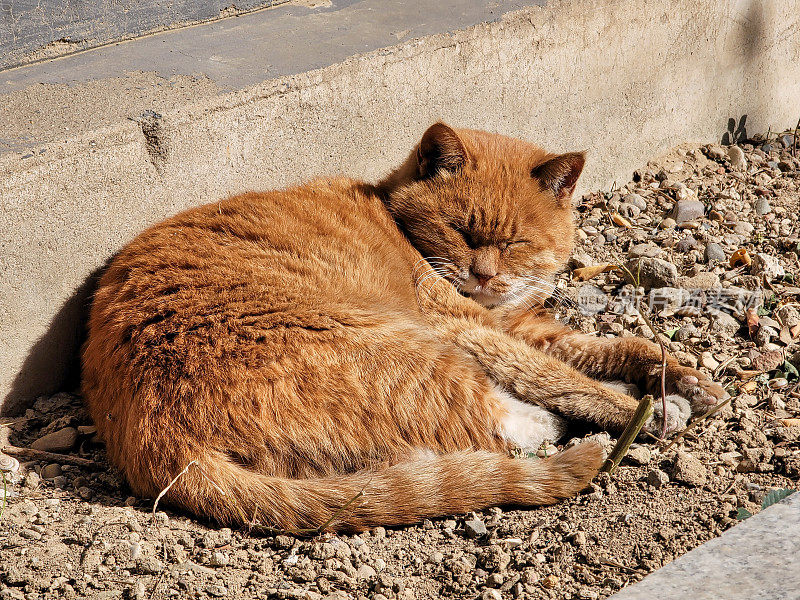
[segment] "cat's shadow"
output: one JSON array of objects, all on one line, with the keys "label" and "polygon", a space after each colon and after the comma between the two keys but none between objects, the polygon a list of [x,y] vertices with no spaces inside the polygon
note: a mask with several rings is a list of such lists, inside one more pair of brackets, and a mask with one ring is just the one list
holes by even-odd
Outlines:
[{"label": "cat's shadow", "polygon": [[74,391],[79,387],[80,377],[80,349],[86,337],[86,324],[93,295],[101,275],[113,258],[112,256],[104,264],[93,271],[63,304],[51,320],[45,333],[34,343],[11,384],[3,406],[3,413],[14,414],[23,413],[34,401],[38,396],[50,394],[60,391]]}]

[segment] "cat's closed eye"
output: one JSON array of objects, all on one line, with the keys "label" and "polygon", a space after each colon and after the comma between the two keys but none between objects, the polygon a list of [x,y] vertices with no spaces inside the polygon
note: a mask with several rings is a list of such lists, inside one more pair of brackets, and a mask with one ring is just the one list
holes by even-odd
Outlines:
[{"label": "cat's closed eye", "polygon": [[462,237],[464,241],[469,248],[474,249],[478,247],[478,243],[476,241],[474,236],[467,230],[463,228],[459,227],[455,227],[455,229]]}]

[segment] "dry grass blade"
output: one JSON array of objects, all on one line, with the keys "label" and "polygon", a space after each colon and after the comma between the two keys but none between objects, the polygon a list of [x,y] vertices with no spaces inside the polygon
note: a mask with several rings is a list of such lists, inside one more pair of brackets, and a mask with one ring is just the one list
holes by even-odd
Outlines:
[{"label": "dry grass blade", "polygon": [[620,463],[622,459],[627,453],[630,446],[636,438],[641,430],[644,424],[652,413],[652,396],[646,394],[639,403],[633,417],[626,427],[619,439],[601,468],[601,472],[605,472],[612,473]]},{"label": "dry grass blade", "polygon": [[181,472],[177,474],[163,490],[159,493],[154,502],[152,510],[152,517],[155,518],[157,507],[161,499],[183,475],[187,473],[190,467],[195,466],[204,478],[206,478],[218,492],[224,496],[225,492],[210,478],[198,463],[197,460],[191,460]]}]

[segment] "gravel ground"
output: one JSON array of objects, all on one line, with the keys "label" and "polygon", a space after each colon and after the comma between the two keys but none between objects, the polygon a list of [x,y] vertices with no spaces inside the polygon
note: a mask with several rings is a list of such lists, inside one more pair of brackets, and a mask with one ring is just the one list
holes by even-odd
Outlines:
[{"label": "gravel ground", "polygon": [[[653,335],[631,305],[649,313],[668,348],[681,359],[715,375],[734,394],[733,402],[702,422],[667,451],[656,440],[638,440],[617,472],[600,476],[585,494],[553,507],[531,510],[494,510],[427,521],[418,526],[394,530],[377,529],[357,536],[325,535],[301,539],[286,535],[267,536],[221,529],[171,511],[152,513],[153,500],[134,499],[115,471],[106,465],[103,448],[78,397],[65,393],[39,399],[23,417],[7,425],[11,444],[64,453],[98,463],[96,469],[47,461],[24,462],[7,486],[8,500],[0,521],[0,599],[113,598],[482,598],[604,598],[755,513],[770,490],[799,487],[800,472],[800,397],[796,367],[800,365],[800,287],[794,282],[800,249],[800,164],[790,134],[733,146],[679,147],[635,173],[632,182],[618,190],[586,194],[578,210],[578,242],[571,266],[558,283],[579,307],[556,307],[576,327],[610,336]],[[605,433],[577,428],[572,436],[595,436],[610,448],[614,441]],[[628,272],[612,268],[625,263]]]}]

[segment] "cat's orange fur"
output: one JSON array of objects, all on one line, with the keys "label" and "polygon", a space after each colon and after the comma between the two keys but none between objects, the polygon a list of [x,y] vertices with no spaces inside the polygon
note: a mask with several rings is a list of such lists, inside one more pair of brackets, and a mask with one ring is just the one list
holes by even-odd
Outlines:
[{"label": "cat's orange fur", "polygon": [[[589,377],[607,374],[652,386],[660,354],[652,343],[583,338],[528,309],[532,281],[546,281],[568,258],[572,241],[571,194],[584,163],[582,154],[552,155],[519,140],[435,124],[401,167],[376,186],[344,178],[318,180],[283,191],[246,194],[186,211],[143,232],[116,256],[100,280],[90,315],[88,339],[83,350],[83,393],[113,463],[122,469],[136,494],[153,498],[193,461],[165,495],[165,501],[225,524],[259,523],[292,530],[317,527],[334,517],[331,528],[354,530],[376,525],[394,525],[501,504],[532,505],[552,503],[582,490],[599,467],[603,454],[597,445],[586,443],[542,461],[510,458],[513,442],[526,431],[508,415],[528,410],[501,389],[528,403],[618,429],[628,421],[637,402]],[[667,377],[672,390],[695,396],[698,404],[723,393],[699,374],[672,363]],[[363,490],[357,501],[339,510]]]}]

